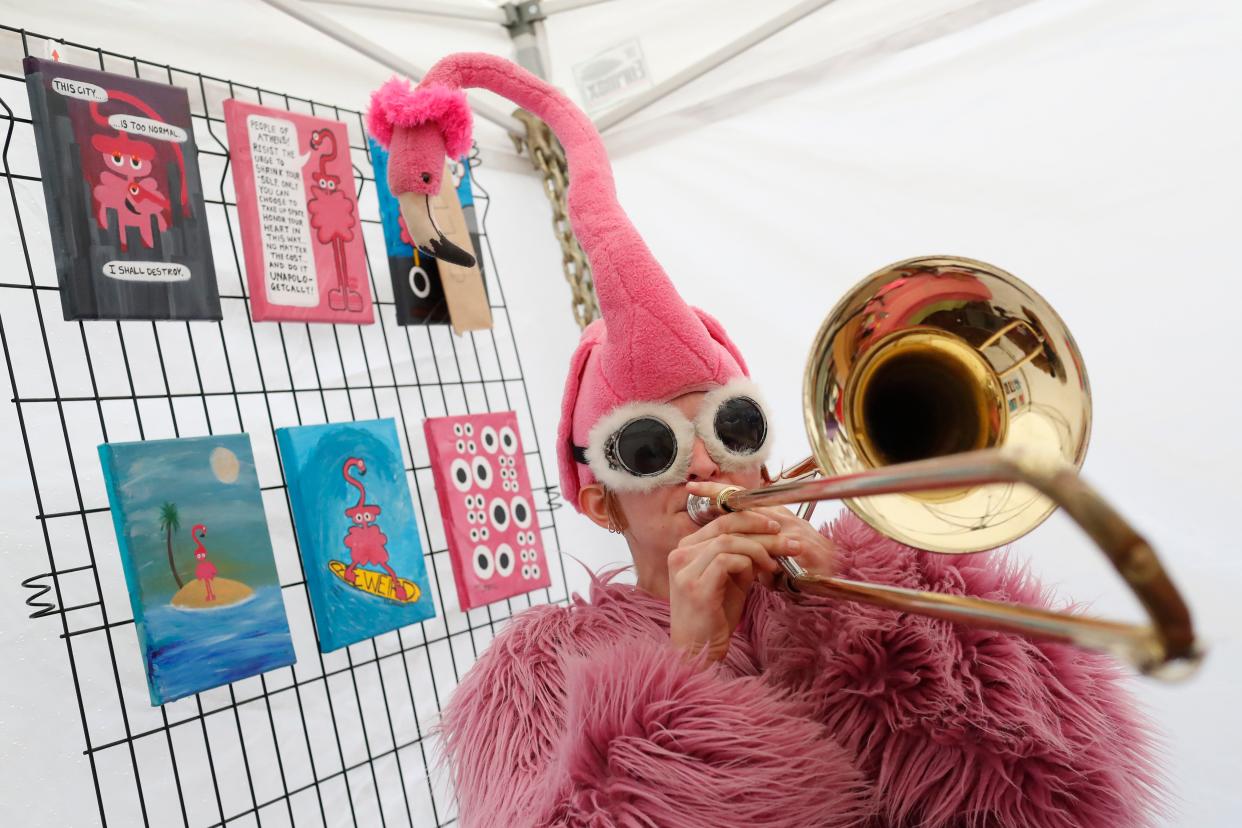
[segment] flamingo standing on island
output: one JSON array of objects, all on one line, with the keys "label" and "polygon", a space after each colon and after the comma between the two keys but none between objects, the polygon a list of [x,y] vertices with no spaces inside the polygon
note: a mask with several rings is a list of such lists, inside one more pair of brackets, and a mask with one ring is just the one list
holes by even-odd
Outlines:
[{"label": "flamingo standing on island", "polygon": [[390,577],[393,585],[396,599],[402,601],[407,600],[407,593],[399,578],[388,564],[389,555],[386,549],[387,538],[374,522],[381,511],[380,506],[366,503],[366,496],[363,484],[350,473],[355,469],[362,474],[366,474],[366,464],[362,458],[350,457],[344,464],[342,471],[344,479],[359,490],[359,497],[356,505],[346,509],[345,513],[353,523],[343,541],[349,550],[351,562],[347,567],[343,576],[348,583],[356,584],[356,568],[360,565],[370,564],[381,567]]},{"label": "flamingo standing on island", "polygon": [[196,544],[194,554],[198,562],[195,569],[195,577],[204,583],[206,593],[205,600],[209,602],[216,600],[212,585],[213,581],[217,574],[217,569],[214,564],[207,560],[207,551],[202,542],[207,532],[207,527],[202,524],[195,524],[192,529],[192,536]]}]

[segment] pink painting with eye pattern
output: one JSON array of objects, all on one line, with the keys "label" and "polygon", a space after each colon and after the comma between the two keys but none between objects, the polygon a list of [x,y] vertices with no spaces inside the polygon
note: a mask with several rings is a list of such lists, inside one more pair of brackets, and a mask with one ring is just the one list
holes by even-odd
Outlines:
[{"label": "pink painting with eye pattern", "polygon": [[463,611],[551,585],[549,567],[542,540],[539,517],[530,482],[514,411],[470,415],[428,418],[423,425],[460,606]]},{"label": "pink painting with eye pattern", "polygon": [[224,105],[233,181],[235,185],[252,317],[258,320],[369,324],[374,318],[347,126],[341,122],[230,99]]}]

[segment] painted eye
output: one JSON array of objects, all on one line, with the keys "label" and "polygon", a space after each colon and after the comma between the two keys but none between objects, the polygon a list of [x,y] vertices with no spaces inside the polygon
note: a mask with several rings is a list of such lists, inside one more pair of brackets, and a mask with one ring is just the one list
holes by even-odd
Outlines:
[{"label": "painted eye", "polygon": [[470,466],[464,458],[457,458],[452,463],[450,467],[450,476],[455,487],[462,492],[466,492],[472,488],[472,478]]},{"label": "painted eye", "polygon": [[471,467],[476,481],[479,488],[484,489],[490,488],[493,478],[493,473],[491,465],[485,457],[479,456],[473,458]]},{"label": "painted eye", "polygon": [[122,166],[123,162],[123,156],[119,153],[113,153],[111,157],[112,163],[117,166]]},{"label": "painted eye", "polygon": [[130,156],[130,164],[134,169],[138,169],[142,166],[142,162],[140,158],[136,156]]},{"label": "painted eye", "polygon": [[328,179],[327,184],[327,188],[331,191],[336,189],[336,182]]},{"label": "painted eye", "polygon": [[509,528],[510,516],[508,504],[503,500],[498,498],[492,500],[489,511],[489,515],[493,526],[500,532],[504,532]]},{"label": "painted eye", "polygon": [[458,439],[455,444],[456,451],[459,453],[464,453],[465,449],[465,443],[463,439]]},{"label": "painted eye", "polygon": [[478,530],[479,534],[481,540],[487,540],[489,537],[489,531],[487,527],[483,527]]},{"label": "painted eye", "polygon": [[515,563],[514,554],[512,548],[507,544],[502,543],[497,548],[495,555],[495,561],[497,574],[506,577],[512,573]]},{"label": "painted eye", "polygon": [[482,428],[480,438],[484,450],[490,453],[495,453],[498,447],[498,438],[495,429],[490,426]]},{"label": "painted eye", "polygon": [[472,524],[476,522],[476,513],[472,511],[467,513],[467,519],[468,523],[472,523]]},{"label": "painted eye", "polygon": [[321,189],[326,188],[327,183],[326,179],[321,177],[317,182],[318,185]]},{"label": "painted eye", "polygon": [[512,454],[516,451],[517,445],[517,441],[515,433],[509,426],[504,426],[499,433],[499,438],[501,447],[506,454]]},{"label": "painted eye", "polygon": [[429,297],[431,290],[431,284],[430,279],[425,270],[418,266],[415,266],[410,269],[408,276],[408,281],[411,291],[417,298],[424,299]]},{"label": "painted eye", "polygon": [[469,532],[469,536],[471,541],[476,543],[479,539],[479,531],[475,528],[471,528]]},{"label": "painted eye", "polygon": [[530,579],[530,567],[524,565],[521,570],[521,575],[523,579]]},{"label": "painted eye", "polygon": [[370,512],[363,512],[363,520],[366,522],[370,522],[374,516]]},{"label": "painted eye", "polygon": [[476,443],[472,440],[467,442],[467,452],[473,454],[477,452]]},{"label": "painted eye", "polygon": [[139,187],[135,184],[131,184],[128,188],[129,193],[133,196],[137,196],[140,191]]},{"label": "painted eye", "polygon": [[473,554],[473,565],[475,573],[480,579],[487,580],[491,578],[494,573],[494,562],[492,554],[489,548],[484,545],[479,545],[475,547]]},{"label": "painted eye", "polygon": [[454,433],[458,437],[462,436],[464,432],[463,427],[461,423],[455,423],[453,427]]},{"label": "painted eye", "polygon": [[528,501],[523,497],[519,496],[512,500],[510,510],[514,521],[517,526],[524,528],[528,527],[531,519],[531,510]]},{"label": "painted eye", "polygon": [[473,436],[474,431],[473,424],[467,422],[464,426],[464,434],[467,436]]},{"label": "painted eye", "polygon": [[354,521],[357,523],[361,524],[362,522],[362,515],[358,513],[357,512],[354,516]]},{"label": "painted eye", "polygon": [[530,567],[532,579],[539,579],[541,572],[539,565],[536,563],[532,563]]}]

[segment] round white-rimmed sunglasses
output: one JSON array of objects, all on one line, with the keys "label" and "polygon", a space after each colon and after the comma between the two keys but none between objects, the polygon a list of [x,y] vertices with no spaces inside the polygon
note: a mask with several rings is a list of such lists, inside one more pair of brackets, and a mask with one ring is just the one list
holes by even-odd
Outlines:
[{"label": "round white-rimmed sunglasses", "polygon": [[573,446],[575,460],[589,466],[597,480],[615,491],[643,491],[671,483],[684,482],[687,478],[696,432],[717,465],[726,472],[761,464],[766,459],[769,447],[769,420],[765,406],[754,383],[741,378],[715,389],[705,397],[694,423],[672,403],[635,402],[619,406],[599,421],[591,430],[586,447]]}]

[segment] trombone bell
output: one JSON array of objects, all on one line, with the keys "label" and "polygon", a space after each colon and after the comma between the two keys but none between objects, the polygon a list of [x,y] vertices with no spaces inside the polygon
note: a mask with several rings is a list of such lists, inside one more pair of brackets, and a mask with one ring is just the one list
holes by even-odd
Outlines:
[{"label": "trombone bell", "polygon": [[[804,376],[803,409],[814,457],[826,476],[848,475],[883,466],[984,449],[1012,446],[1048,454],[1079,468],[1085,455],[1091,423],[1090,392],[1080,353],[1063,321],[1039,294],[1012,275],[984,262],[954,257],[928,257],[897,262],[860,281],[837,305],[817,332]],[[1056,505],[1029,485],[1010,483],[851,498],[846,504],[876,529],[908,545],[944,553],[967,553],[1001,546],[1029,532],[1052,512]]]}]

